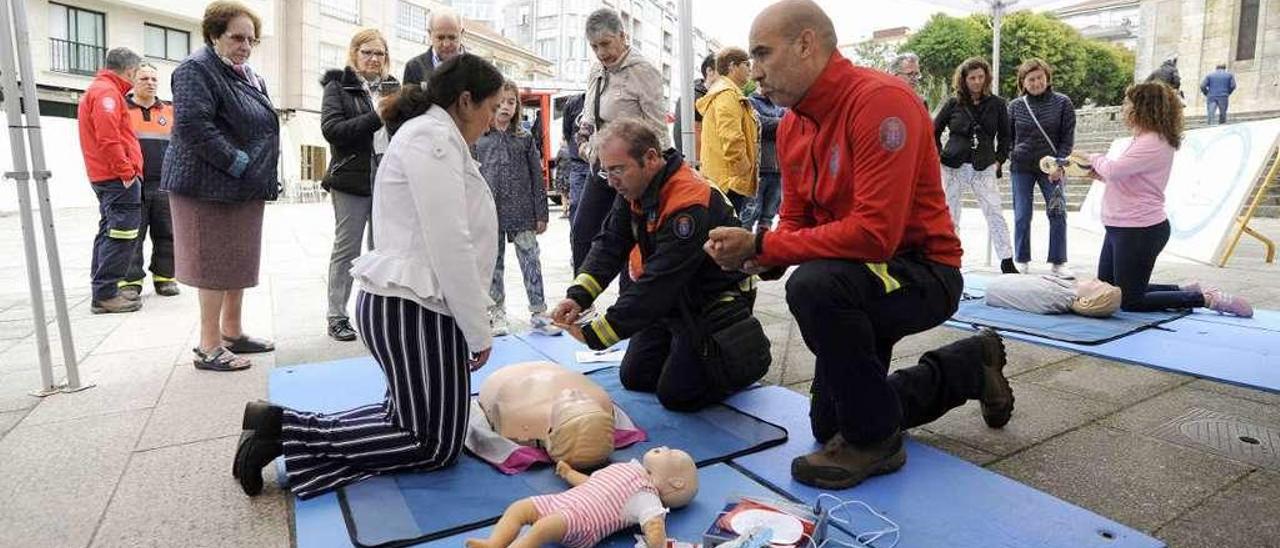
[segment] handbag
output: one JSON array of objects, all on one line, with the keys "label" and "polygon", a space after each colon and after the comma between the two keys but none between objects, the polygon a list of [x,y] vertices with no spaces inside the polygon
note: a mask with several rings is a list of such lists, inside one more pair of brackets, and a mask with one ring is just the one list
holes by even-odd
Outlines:
[{"label": "handbag", "polygon": [[708,385],[708,392],[719,398],[747,387],[762,378],[767,372],[772,360],[770,341],[763,331],[763,326],[751,312],[751,308],[740,301],[745,295],[737,294],[730,300],[717,300],[705,309],[701,318],[695,318],[689,308],[690,299],[682,298],[679,305],[686,324],[691,333],[698,360],[702,365]]}]

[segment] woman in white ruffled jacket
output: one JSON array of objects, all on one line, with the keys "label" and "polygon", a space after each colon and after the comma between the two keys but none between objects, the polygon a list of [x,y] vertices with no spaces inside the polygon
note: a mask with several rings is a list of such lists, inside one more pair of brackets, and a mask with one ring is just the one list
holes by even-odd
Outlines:
[{"label": "woman in white ruffled jacket", "polygon": [[497,222],[493,197],[468,149],[488,129],[498,105],[503,77],[490,63],[467,53],[439,65],[427,86],[406,86],[381,113],[393,137],[377,172],[373,198],[373,233],[379,247],[354,261],[352,275],[361,284],[355,312],[360,336],[385,374],[388,391],[384,402],[334,414],[295,411],[263,402],[252,402],[245,408],[244,427],[233,470],[247,494],[256,495],[262,488],[262,468],[283,452],[290,489],[304,499],[377,474],[403,470],[433,470],[451,465],[462,451],[468,421],[470,374],[487,362],[492,344],[486,308],[492,303],[487,290],[495,263]]}]

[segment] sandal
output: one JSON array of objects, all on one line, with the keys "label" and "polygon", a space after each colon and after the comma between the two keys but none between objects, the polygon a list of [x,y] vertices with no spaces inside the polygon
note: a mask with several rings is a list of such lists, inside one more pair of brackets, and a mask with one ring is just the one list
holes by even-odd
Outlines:
[{"label": "sandal", "polygon": [[244,370],[249,368],[253,365],[250,360],[236,355],[224,347],[220,347],[211,353],[207,354],[203,352],[198,348],[193,348],[195,355],[193,362],[195,368],[203,370],[224,372]]},{"label": "sandal", "polygon": [[269,340],[254,338],[243,334],[234,338],[226,336],[222,336],[225,348],[231,352],[243,354],[271,352],[275,350],[274,344]]}]

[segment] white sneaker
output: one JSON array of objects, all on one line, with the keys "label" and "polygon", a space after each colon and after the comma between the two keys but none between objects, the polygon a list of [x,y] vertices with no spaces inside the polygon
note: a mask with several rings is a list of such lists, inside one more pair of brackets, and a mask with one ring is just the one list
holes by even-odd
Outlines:
[{"label": "white sneaker", "polygon": [[505,336],[509,334],[509,324],[505,316],[506,315],[495,315],[490,319],[491,333],[494,337],[501,336]]},{"label": "white sneaker", "polygon": [[1015,264],[1020,274],[1030,274],[1030,263],[1026,262],[1019,262]]},{"label": "white sneaker", "polygon": [[1064,263],[1059,264],[1053,264],[1051,268],[1051,274],[1059,278],[1070,280],[1074,280],[1075,276],[1071,269]]},{"label": "white sneaker", "polygon": [[563,333],[563,329],[553,324],[552,320],[544,313],[536,313],[531,315],[530,322],[532,331],[545,336],[557,336]]}]

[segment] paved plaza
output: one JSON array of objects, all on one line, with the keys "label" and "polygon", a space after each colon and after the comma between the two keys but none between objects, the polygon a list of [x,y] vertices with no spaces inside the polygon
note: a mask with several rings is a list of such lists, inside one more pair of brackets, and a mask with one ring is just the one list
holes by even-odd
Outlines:
[{"label": "paved plaza", "polygon": [[[95,209],[59,209],[56,219],[80,373],[95,389],[40,399],[27,394],[41,385],[18,215],[0,215],[0,384],[0,547],[174,546],[292,546],[291,498],[271,483],[260,497],[246,498],[229,473],[244,401],[265,397],[268,373],[273,367],[367,355],[361,342],[337,343],[325,336],[326,274],[332,240],[333,210],[325,203],[273,204],[267,208],[261,283],[245,295],[245,332],[276,340],[277,352],[252,357],[256,366],[245,372],[215,373],[194,370],[190,359],[198,328],[196,290],[188,288],[176,299],[154,296],[148,280],[141,312],[119,315],[90,315],[88,264],[98,217]],[[1232,415],[1280,432],[1280,396],[1019,342],[1006,342],[1017,406],[1012,422],[1003,431],[985,428],[976,401],[913,433],[916,439],[1162,539],[1171,546],[1280,546],[1280,458],[1265,468],[1159,439],[1153,429],[1195,408]],[[1247,236],[1227,270],[1164,257],[1153,279],[1161,281],[1200,280],[1249,297],[1257,308],[1280,309],[1280,266],[1264,264],[1262,246]],[[806,393],[815,364],[788,312],[782,282],[762,284],[756,310],[773,342],[774,361],[766,381]],[[568,222],[553,207],[551,228],[540,239],[548,299],[554,307],[570,279]],[[966,336],[963,331],[942,327],[905,339],[894,351],[894,367],[913,363],[926,350]],[[1070,259],[1077,273],[1092,275],[1102,236],[1073,226],[1069,234]],[[515,329],[527,329],[526,302],[513,250],[508,245],[507,274],[508,313]],[[984,270],[985,223],[976,210],[965,214],[966,269]],[[1037,214],[1033,250],[1042,258],[1048,240],[1044,214]],[[1280,221],[1260,220],[1254,224],[1261,232],[1280,238]],[[54,362],[61,362],[60,343],[53,341]]]}]

